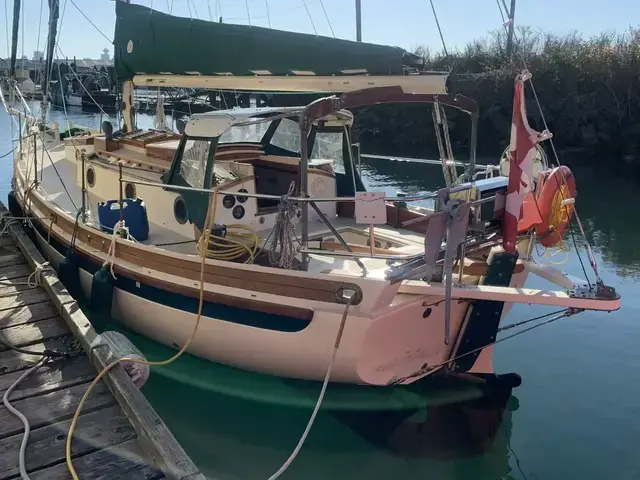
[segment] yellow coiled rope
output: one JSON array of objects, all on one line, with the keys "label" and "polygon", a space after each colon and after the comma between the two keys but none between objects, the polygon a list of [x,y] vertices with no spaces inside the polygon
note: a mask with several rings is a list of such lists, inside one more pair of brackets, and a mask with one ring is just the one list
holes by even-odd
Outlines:
[{"label": "yellow coiled rope", "polygon": [[[205,257],[220,260],[229,261],[242,258],[246,255],[247,257],[244,263],[253,263],[260,240],[253,228],[247,225],[241,224],[232,224],[226,226],[227,232],[225,236],[220,236],[209,233],[208,243],[204,232],[197,243],[197,252],[203,256],[203,249]],[[234,232],[232,229],[240,230]],[[206,247],[202,249],[206,242]]]}]

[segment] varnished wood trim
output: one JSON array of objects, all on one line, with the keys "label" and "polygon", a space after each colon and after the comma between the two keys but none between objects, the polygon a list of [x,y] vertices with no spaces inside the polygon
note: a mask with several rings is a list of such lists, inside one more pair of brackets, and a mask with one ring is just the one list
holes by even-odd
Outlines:
[{"label": "varnished wood trim", "polygon": [[[271,272],[248,270],[238,268],[207,264],[205,268],[205,282],[244,290],[332,303],[342,303],[335,293],[341,288],[353,288],[354,284],[329,279],[301,278],[297,276],[279,275],[276,269]],[[140,266],[196,281],[200,279],[200,259],[196,256],[188,256],[167,251],[163,253],[152,251],[150,247],[145,248],[141,245],[118,240],[116,250],[116,257]],[[78,227],[77,238],[78,244],[76,249],[89,253],[83,243],[107,255],[112,236],[81,224]],[[31,198],[35,207],[41,211],[43,216],[56,215],[55,225],[68,235],[72,235],[75,222],[66,216],[59,215],[34,194]],[[48,229],[47,222],[43,221],[44,228]]]},{"label": "varnished wood trim", "polygon": [[[233,307],[246,309],[254,311],[287,316],[303,320],[310,321],[313,317],[314,312],[309,309],[281,304],[275,304],[254,299],[244,298],[214,292],[204,291],[204,301],[211,302]],[[178,284],[143,274],[116,263],[113,270],[116,274],[165,291],[187,296],[193,298],[199,298],[199,289]],[[98,265],[102,265],[103,259],[77,244],[76,251],[79,256]],[[63,245],[68,246],[68,239],[54,231],[51,232],[51,236]],[[204,283],[214,283],[211,275],[205,274]],[[38,220],[33,221],[39,224],[41,229],[48,231],[48,226]],[[118,255],[123,260],[133,263],[130,256],[123,257]],[[174,272],[164,272],[174,274]]]}]

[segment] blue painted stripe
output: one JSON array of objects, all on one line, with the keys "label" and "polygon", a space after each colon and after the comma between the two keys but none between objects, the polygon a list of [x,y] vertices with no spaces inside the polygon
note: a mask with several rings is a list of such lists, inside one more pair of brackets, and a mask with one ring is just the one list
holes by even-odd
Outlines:
[{"label": "blue painted stripe", "polygon": [[[276,314],[262,312],[205,301],[203,305],[203,315],[229,322],[264,329],[285,332],[299,332],[308,326],[311,320]],[[199,299],[161,289],[141,283],[137,284],[136,280],[119,274],[115,283],[116,288],[161,305],[197,314]],[[76,255],[79,268],[88,272],[93,275],[102,267],[81,255]],[[50,244],[62,256],[66,256],[67,248],[52,236]],[[42,238],[47,238],[47,234],[40,222],[33,222]]]}]

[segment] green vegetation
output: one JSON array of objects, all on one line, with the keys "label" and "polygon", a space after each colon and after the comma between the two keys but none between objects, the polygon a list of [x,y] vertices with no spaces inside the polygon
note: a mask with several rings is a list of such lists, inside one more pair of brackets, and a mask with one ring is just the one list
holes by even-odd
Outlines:
[{"label": "green vegetation", "polygon": [[[447,70],[450,65],[461,78],[455,87],[457,92],[475,99],[480,109],[478,157],[496,158],[508,144],[512,109],[514,76],[523,69],[523,56],[533,76],[534,84],[561,161],[571,164],[582,164],[630,174],[640,179],[640,29],[631,29],[623,34],[607,33],[586,40],[576,33],[565,36],[534,32],[526,27],[517,30],[513,61],[506,57],[506,40],[503,32],[494,33],[487,38],[469,44],[464,50],[455,52],[447,59],[441,54],[433,55],[423,47],[415,50],[425,58],[430,70]],[[431,156],[437,155],[430,110],[422,106],[379,106],[360,110],[357,121],[359,138],[365,149],[397,154]],[[454,149],[460,159],[467,157],[470,125],[467,115],[449,108],[447,113]],[[532,127],[542,131],[544,127],[531,87],[527,85],[527,110]],[[544,143],[550,154],[549,142]]]}]

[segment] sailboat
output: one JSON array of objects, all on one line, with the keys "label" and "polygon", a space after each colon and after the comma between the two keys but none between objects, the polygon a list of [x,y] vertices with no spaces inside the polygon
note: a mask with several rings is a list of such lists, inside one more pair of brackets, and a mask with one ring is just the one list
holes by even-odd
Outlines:
[{"label": "sailboat", "polygon": [[[492,361],[493,347],[504,319],[515,302],[562,307],[560,318],[585,310],[614,311],[620,307],[620,296],[599,278],[594,284],[532,260],[533,245],[558,246],[576,218],[576,181],[567,166],[551,167],[541,147],[551,134],[532,130],[527,121],[524,94],[530,74],[524,70],[514,81],[514,109],[510,147],[495,168],[475,165],[478,113],[476,102],[452,91],[452,73],[425,71],[420,58],[398,48],[253,27],[179,18],[120,0],[116,3],[115,68],[123,90],[123,126],[103,123],[103,133],[66,134],[27,115],[14,163],[15,175],[9,202],[13,216],[28,217],[38,244],[74,296],[87,299],[93,308],[101,310],[136,333],[175,349],[189,340],[197,316],[202,320],[187,352],[208,362],[275,377],[377,387],[387,391],[418,384],[431,377],[496,378]],[[421,104],[432,110],[444,177],[441,190],[397,197],[366,190],[359,172],[359,153],[351,141],[354,108],[383,104]],[[233,109],[194,115],[176,132],[135,128],[134,87],[171,87],[247,91],[316,93],[322,98],[298,107]],[[470,154],[462,172],[452,153],[445,111],[453,108],[471,116]],[[556,290],[536,290],[523,287],[530,273],[556,284]]]}]

